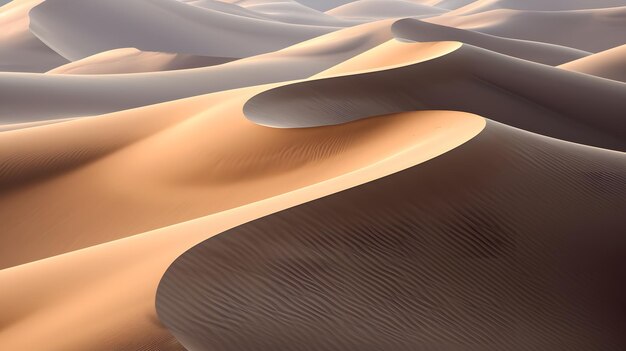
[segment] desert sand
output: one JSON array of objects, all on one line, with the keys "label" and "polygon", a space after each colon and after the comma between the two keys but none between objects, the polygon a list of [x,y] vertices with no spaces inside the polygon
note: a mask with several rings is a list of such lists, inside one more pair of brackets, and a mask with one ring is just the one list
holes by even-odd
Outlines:
[{"label": "desert sand", "polygon": [[626,188],[626,100],[624,0],[82,0],[16,0],[0,7],[0,330],[0,350],[172,350],[574,350],[625,350],[624,280]]}]

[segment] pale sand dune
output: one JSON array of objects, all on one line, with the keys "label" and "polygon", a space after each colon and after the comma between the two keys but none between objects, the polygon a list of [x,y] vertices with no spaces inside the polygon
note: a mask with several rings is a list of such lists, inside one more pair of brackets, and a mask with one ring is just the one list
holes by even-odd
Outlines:
[{"label": "pale sand dune", "polygon": [[[201,120],[216,127],[226,128],[224,124],[249,128],[256,138],[245,138],[240,135],[230,136],[227,153],[242,148],[257,150],[289,140],[306,144],[310,152],[274,153],[278,157],[260,160],[265,166],[240,174],[249,176],[256,189],[271,187],[276,196],[237,208],[139,235],[0,271],[0,284],[7,288],[0,289],[0,324],[10,326],[0,331],[0,349],[103,350],[167,349],[168,332],[157,322],[154,302],[157,285],[162,275],[173,260],[195,244],[213,235],[250,220],[317,198],[370,181],[418,164],[456,147],[478,134],[486,124],[483,118],[456,112],[421,112],[382,117],[341,126],[306,130],[274,130],[254,125],[241,118],[231,117],[226,123],[215,110],[213,118],[208,115],[194,117],[167,130],[186,141],[190,140],[186,130],[196,129]],[[187,177],[176,190],[175,182],[163,188],[163,196],[170,198],[173,190],[195,192],[199,181]],[[67,123],[63,126],[77,132],[89,123],[116,124],[104,118]],[[140,176],[136,171],[127,168],[138,160],[128,150],[123,158],[120,170]],[[166,177],[175,180],[170,170],[179,166],[163,163],[160,167]],[[204,155],[196,152],[180,162],[202,162]],[[114,218],[100,211],[98,222],[104,226]],[[74,182],[56,190],[63,194],[76,191]],[[281,179],[263,176],[266,171],[285,174]],[[245,189],[238,187],[230,196],[246,196]],[[200,104],[204,97],[187,100],[188,105]],[[206,129],[202,128],[196,142],[206,139]],[[230,157],[231,167],[242,167],[237,159]],[[186,144],[178,143],[177,152],[185,152]],[[64,330],[74,330],[60,339],[57,334]],[[70,180],[76,172],[67,172],[61,177]],[[280,195],[290,185],[295,190]],[[327,150],[316,154],[315,150],[326,146]],[[297,168],[291,171],[284,168],[290,165]],[[153,166],[143,171],[154,172]],[[111,209],[124,203],[116,202]],[[241,178],[239,186],[246,186]],[[181,104],[177,102],[162,106]]]},{"label": "pale sand dune", "polygon": [[75,61],[51,70],[45,73],[52,74],[113,74],[136,73],[166,71],[186,69],[218,65],[236,60],[232,58],[199,56],[172,53],[152,52],[141,51],[134,48],[125,48],[121,49],[117,49],[93,55],[81,60]]},{"label": "pale sand dune", "polygon": [[330,16],[294,1],[289,0],[275,1],[225,2],[214,0],[193,0],[182,2],[198,7],[210,9],[216,9],[220,11],[243,16],[281,22],[296,24],[344,27],[357,24],[356,22],[348,21]]},{"label": "pale sand dune", "polygon": [[217,66],[181,71],[109,76],[86,76],[44,75],[0,73],[0,123],[20,123],[52,119],[101,114],[213,92],[281,81],[305,78],[335,65],[392,38],[391,27],[392,20],[365,24],[331,33],[279,51]]},{"label": "pale sand dune", "polygon": [[449,13],[452,15],[467,15],[499,9],[529,10],[538,11],[557,11],[570,10],[593,9],[598,9],[612,7],[626,6],[626,0],[536,0],[478,0]]},{"label": "pale sand dune", "polygon": [[268,2],[248,5],[246,8],[262,14],[270,19],[288,23],[308,24],[315,25],[348,26],[354,25],[360,22],[352,20],[334,17],[301,4],[295,1],[289,1],[285,2]]},{"label": "pale sand dune", "polygon": [[[0,236],[1,266],[6,267],[47,257],[235,207],[276,194],[272,189],[276,186],[286,192],[322,179],[335,168],[309,173],[305,167],[318,157],[321,161],[341,156],[343,168],[366,161],[360,155],[374,156],[389,149],[393,144],[377,144],[374,140],[376,126],[382,132],[389,128],[371,121],[362,125],[370,125],[371,134],[365,126],[359,135],[352,135],[343,129],[311,129],[287,131],[257,126],[243,117],[242,108],[247,99],[272,86],[261,86],[157,105],[94,118],[0,133],[0,174],[2,194],[0,198],[0,219],[6,232],[20,234]],[[407,130],[409,134],[396,135],[397,143],[412,139],[412,129],[398,123],[398,131]],[[368,151],[350,154],[344,153],[353,145],[368,145]],[[99,221],[104,210],[115,220]],[[25,220],[32,211],[38,212],[37,221]],[[253,180],[263,176],[264,186]],[[51,243],[44,238],[55,237]]]},{"label": "pale sand dune", "polygon": [[381,179],[255,220],[215,236],[181,255],[165,273],[156,295],[158,316],[184,346],[191,350],[436,350],[555,350],[620,351],[626,347],[623,311],[614,307],[624,304],[626,243],[623,237],[626,179],[626,154],[562,142],[490,122],[482,133],[463,145],[428,162]]},{"label": "pale sand dune", "polygon": [[255,19],[211,10],[203,9],[172,0],[136,0],[129,2],[125,0],[48,0],[30,10],[30,31],[46,44],[67,59],[76,60],[101,52],[117,48],[134,47],[146,51],[172,52],[204,56],[227,57],[246,57],[276,50],[338,29],[331,27],[296,25]]},{"label": "pale sand dune", "polygon": [[469,4],[477,0],[429,0],[428,5],[439,7],[444,9],[453,10]]},{"label": "pale sand dune", "polygon": [[464,30],[426,22],[420,20],[407,18],[396,22],[391,26],[395,37],[407,40],[420,41],[458,41],[492,51],[519,58],[535,62],[553,65],[557,65],[590,55],[590,53],[584,51],[551,44],[529,41],[498,37],[469,30]]},{"label": "pale sand dune", "polygon": [[[465,44],[444,55],[433,55],[424,61],[419,49],[425,44],[415,43],[404,43],[394,40],[357,56],[330,70],[343,75],[293,83],[267,90],[251,98],[244,107],[245,115],[256,123],[280,128],[309,127],[341,123],[385,113],[414,110],[454,110],[475,113],[506,124],[545,135],[585,144],[626,151],[626,121],[622,112],[626,109],[626,84],[597,78],[498,54]],[[406,59],[403,65],[389,65],[378,57]],[[340,68],[349,65],[347,70]],[[351,71],[354,64],[357,70]]]},{"label": "pale sand dune", "polygon": [[15,1],[0,8],[0,72],[44,72],[50,69],[68,62],[67,60],[49,48],[36,37],[29,32],[29,24],[28,11],[42,1],[40,0],[21,0]]},{"label": "pale sand dune", "polygon": [[626,45],[622,45],[593,55],[560,65],[559,68],[589,74],[600,77],[619,81],[626,82]]},{"label": "pale sand dune", "polygon": [[498,36],[549,43],[578,49],[591,52],[598,52],[626,43],[626,6],[613,8],[571,11],[530,11],[508,10],[495,10],[464,16],[442,16],[425,19],[430,22],[463,29],[469,29]]},{"label": "pale sand dune", "polygon": [[326,12],[327,14],[340,17],[369,18],[373,19],[380,18],[409,17],[414,17],[418,16],[427,17],[438,15],[447,12],[445,10],[405,0],[358,0],[335,8]]}]

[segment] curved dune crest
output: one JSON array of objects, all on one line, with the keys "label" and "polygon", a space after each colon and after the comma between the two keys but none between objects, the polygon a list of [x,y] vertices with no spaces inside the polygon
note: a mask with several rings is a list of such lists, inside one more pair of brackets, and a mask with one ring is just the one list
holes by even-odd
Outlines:
[{"label": "curved dune crest", "polygon": [[325,13],[335,16],[344,17],[367,18],[386,18],[403,17],[426,16],[432,16],[441,14],[446,12],[446,10],[409,1],[401,0],[358,0],[338,7],[328,11]]},{"label": "curved dune crest", "polygon": [[519,58],[535,62],[551,65],[557,65],[588,56],[590,53],[584,51],[556,45],[544,43],[499,37],[472,31],[459,29],[431,23],[415,19],[405,19],[395,22],[392,26],[392,30],[396,38],[423,42],[426,41],[458,41],[492,51]]},{"label": "curved dune crest", "polygon": [[626,43],[623,33],[626,32],[626,3],[623,7],[570,11],[531,11],[509,10],[495,10],[463,16],[442,16],[426,19],[430,22],[465,29],[469,29],[498,36],[549,43],[591,52],[597,52],[609,49]]},{"label": "curved dune crest", "polygon": [[[340,126],[303,130],[284,131],[256,126],[242,118],[213,119],[207,116],[193,118],[184,129],[196,131],[197,137],[193,138],[177,129],[170,132],[186,141],[207,142],[206,135],[197,123],[203,121],[216,127],[241,123],[241,127],[250,128],[249,139],[258,143],[241,141],[238,147],[220,152],[245,154],[241,147],[260,152],[260,147],[274,145],[273,157],[246,161],[257,163],[256,170],[240,173],[250,179],[239,179],[234,189],[225,196],[214,197],[212,201],[228,201],[232,197],[248,196],[248,190],[269,192],[267,198],[235,208],[152,231],[0,271],[0,310],[0,323],[11,326],[0,334],[0,347],[4,349],[89,350],[135,350],[141,346],[160,350],[173,343],[161,324],[156,323],[155,292],[161,276],[174,259],[194,245],[218,233],[256,218],[389,175],[428,160],[457,147],[474,137],[485,127],[485,120],[477,116],[454,112],[419,112],[376,118]],[[197,193],[200,188],[188,189],[189,184],[198,184],[198,179],[190,181],[190,175],[181,174],[168,160],[161,166],[177,173],[185,182],[174,188],[179,192],[189,191],[207,202],[206,195]],[[187,153],[185,162],[197,165],[204,157],[193,152],[198,144],[172,151]],[[56,188],[70,200],[78,179],[70,176],[68,188]],[[129,167],[131,158],[128,151],[114,162],[125,162],[124,174],[137,174]],[[89,320],[87,325],[62,338],[54,337],[62,330],[67,330]],[[299,149],[289,142],[284,153],[274,147],[289,140],[301,143]],[[174,174],[166,172],[163,176],[171,180],[161,190],[166,190],[176,183]],[[245,167],[246,163],[230,155],[231,167]],[[98,225],[120,217],[101,213]],[[176,201],[171,191],[162,193],[166,202]],[[151,175],[155,169],[144,164],[138,166]],[[215,130],[223,138],[236,139],[222,130]],[[274,172],[274,177],[263,176],[262,169]],[[290,172],[284,166],[299,166],[297,172]],[[73,128],[87,124],[88,120],[79,120]],[[151,187],[142,176],[141,187]],[[292,185],[296,188],[291,191],[279,193]],[[34,301],[30,304],[16,303],[23,300]],[[203,172],[196,168],[196,175],[201,178]],[[82,202],[74,210],[85,207],[86,203]],[[89,180],[94,177],[83,173]],[[160,211],[158,217],[168,211]],[[60,240],[60,232],[54,235]]]},{"label": "curved dune crest", "polygon": [[138,50],[134,48],[124,48],[104,52],[76,61],[60,66],[45,73],[52,74],[117,74],[151,72],[177,70],[213,66],[233,61],[236,59],[231,58],[199,56],[180,54],[156,52],[147,52]]},{"label": "curved dune crest", "polygon": [[0,350],[181,351],[186,350],[361,351],[517,351],[538,350],[625,351],[626,261],[626,115],[626,0],[17,0],[0,2]]},{"label": "curved dune crest", "polygon": [[467,5],[457,9],[449,14],[456,15],[468,15],[498,9],[531,10],[536,11],[558,11],[569,10],[598,9],[612,7],[626,6],[626,1],[622,0],[552,0],[548,1],[542,0],[477,0]]},{"label": "curved dune crest", "polygon": [[302,42],[282,50],[216,66],[181,71],[109,76],[91,76],[39,75],[0,73],[0,123],[20,123],[52,119],[102,114],[204,94],[250,86],[305,78],[335,65],[392,38],[390,20],[365,24],[341,30]]},{"label": "curved dune crest", "polygon": [[614,307],[623,305],[626,288],[623,283],[626,246],[620,238],[625,221],[619,213],[626,205],[626,199],[619,194],[626,188],[626,155],[562,142],[489,122],[486,129],[471,141],[431,161],[390,176],[241,225],[212,238],[184,253],[169,267],[158,287],[156,302],[159,318],[185,347],[194,350],[250,350],[260,345],[272,350],[337,350],[358,349],[387,350],[444,349],[473,344],[482,350],[513,350],[548,349],[558,345],[567,349],[620,350],[626,346],[622,331],[625,316]]},{"label": "curved dune crest", "polygon": [[[246,57],[283,48],[301,41],[321,35],[337,29],[333,27],[308,26],[266,21],[198,8],[180,2],[168,0],[137,0],[130,2],[123,0],[47,0],[30,11],[30,30],[47,45],[68,59],[73,60],[81,59],[100,52],[118,48],[133,47],[147,51],[172,52],[205,56],[228,57]],[[119,8],[125,8],[121,13]]]},{"label": "curved dune crest", "polygon": [[[244,108],[245,116],[257,123],[280,128],[307,127],[337,124],[380,114],[413,110],[454,110],[475,113],[516,127],[561,139],[619,150],[626,150],[626,126],[622,111],[626,110],[626,85],[509,57],[463,44],[456,50],[423,62],[411,62],[401,65],[347,73],[338,76],[293,83],[262,92],[246,102]],[[423,44],[411,44],[394,41],[388,49],[410,50]]]},{"label": "curved dune crest", "polygon": [[618,47],[601,52],[593,55],[560,65],[559,68],[588,74],[608,79],[626,82],[626,44]]},{"label": "curved dune crest", "polygon": [[29,21],[28,12],[43,0],[25,0],[23,1],[14,1],[0,8],[0,72],[44,72],[50,69],[68,62],[68,60],[64,58],[48,47],[29,31]]}]

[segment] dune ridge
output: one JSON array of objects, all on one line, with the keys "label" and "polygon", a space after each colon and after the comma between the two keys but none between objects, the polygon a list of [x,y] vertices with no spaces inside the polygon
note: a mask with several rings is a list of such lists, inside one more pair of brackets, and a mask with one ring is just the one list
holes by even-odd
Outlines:
[{"label": "dune ridge", "polygon": [[626,82],[626,45],[622,45],[593,55],[559,65],[559,68],[588,74],[617,81]]},{"label": "dune ridge", "polygon": [[[626,150],[623,113],[626,108],[626,85],[513,58],[464,44],[446,54],[421,62],[407,62],[402,65],[376,67],[347,74],[288,84],[265,91],[251,98],[244,106],[245,116],[257,123],[280,128],[299,128],[342,123],[379,114],[415,110],[456,110],[474,113],[523,129],[570,141],[619,150]],[[390,50],[410,50],[422,44],[412,44],[395,41]]]},{"label": "dune ridge", "polygon": [[[621,304],[626,287],[622,284],[625,244],[619,238],[624,221],[618,214],[626,203],[617,190],[626,188],[626,165],[624,154],[563,142],[525,132],[490,121],[485,130],[464,145],[417,167],[241,225],[204,241],[176,259],[164,275],[157,292],[158,316],[184,346],[193,350],[247,350],[260,345],[267,349],[294,350],[396,349],[401,350],[456,348],[458,344],[484,350],[519,350],[551,348],[553,344],[575,350],[620,350],[625,341],[621,329],[623,315],[612,307]],[[552,212],[555,199],[568,199],[558,212]]]},{"label": "dune ridge", "polygon": [[625,0],[15,0],[0,8],[0,335],[0,350],[102,351],[265,350],[558,350],[609,351],[626,349],[624,302],[626,175],[626,83],[623,78]]}]

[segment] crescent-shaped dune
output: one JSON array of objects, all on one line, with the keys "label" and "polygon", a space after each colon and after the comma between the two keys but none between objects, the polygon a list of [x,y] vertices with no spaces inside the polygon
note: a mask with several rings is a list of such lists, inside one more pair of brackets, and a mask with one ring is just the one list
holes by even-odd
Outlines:
[{"label": "crescent-shaped dune", "polygon": [[623,45],[586,57],[560,65],[559,68],[588,74],[600,77],[619,81],[626,82],[626,45]]},{"label": "crescent-shaped dune", "polygon": [[[310,38],[325,34],[337,28],[331,27],[297,25],[260,20],[196,7],[175,1],[163,0],[137,0],[130,2],[123,0],[48,0],[30,10],[30,30],[47,45],[69,60],[81,59],[100,52],[118,48],[135,47],[142,50],[180,53],[204,56],[233,57],[240,58],[277,50]],[[123,7],[123,13],[116,10]]]},{"label": "crescent-shaped dune", "polygon": [[624,315],[613,307],[624,304],[624,271],[626,244],[622,236],[625,223],[620,209],[626,208],[626,199],[619,194],[626,186],[625,154],[562,142],[491,122],[481,134],[458,148],[424,164],[390,176],[244,224],[213,237],[183,254],[168,268],[156,291],[159,318],[189,350],[247,350],[257,348],[279,350],[382,350],[457,349],[458,345],[473,345],[482,350],[512,350],[549,349],[555,345],[572,350],[622,350],[625,340],[622,331]]},{"label": "crescent-shaped dune", "polygon": [[371,350],[513,351],[540,350],[621,351],[626,349],[626,236],[626,60],[626,0],[17,0],[0,2],[0,350],[32,351]]},{"label": "crescent-shaped dune", "polygon": [[47,72],[49,74],[113,74],[134,73],[167,71],[212,66],[236,60],[232,58],[199,56],[172,53],[152,52],[141,51],[134,48],[124,48],[104,52],[76,61],[55,68]]},{"label": "crescent-shaped dune", "polygon": [[[172,151],[174,156],[188,155],[179,162],[188,164],[185,170],[164,161],[159,168],[172,170],[161,185],[145,183],[145,178],[128,167],[136,160],[130,147],[112,154],[111,162],[120,162],[126,176],[139,176],[125,189],[150,190],[148,201],[156,201],[156,186],[161,187],[164,205],[176,201],[172,196],[188,194],[209,203],[250,196],[247,189],[265,193],[258,202],[251,201],[243,206],[206,216],[208,212],[188,222],[160,228],[154,231],[101,244],[66,254],[0,271],[0,310],[0,323],[11,326],[0,333],[0,345],[2,349],[91,350],[134,350],[140,347],[159,349],[167,347],[171,338],[157,321],[154,301],[157,284],[170,263],[187,249],[208,237],[255,218],[394,173],[428,160],[462,144],[479,133],[486,126],[483,118],[456,112],[422,112],[383,117],[339,126],[289,132],[257,126],[242,118],[223,117],[224,109],[197,117],[190,111],[189,120],[152,141],[161,144],[173,136],[191,142],[190,130],[196,132],[195,142],[211,143],[196,123],[250,129],[248,136],[235,150],[217,150],[225,154],[222,163],[234,169],[244,167],[248,179],[236,179],[227,197],[217,195],[207,200],[207,193],[198,193],[207,183],[201,184],[203,170],[193,165],[203,162],[204,155],[190,144]],[[46,250],[49,256],[53,245],[69,244],[90,239],[66,235],[88,232],[101,226],[121,224],[122,218],[110,212],[106,216],[97,202],[91,202],[95,222],[89,230],[75,220],[89,211],[63,217],[74,224],[71,231],[63,230],[21,242],[12,241],[12,253],[5,244],[1,245],[3,264],[32,259],[33,251]],[[83,192],[75,186],[100,172],[79,171],[75,176],[60,177],[41,184],[69,201]],[[100,124],[97,129],[104,139],[112,136],[103,128],[105,124],[116,125],[109,117],[45,126],[81,132],[90,124]],[[50,199],[40,188],[21,192],[32,199]],[[82,328],[62,338],[52,336],[85,323]],[[246,155],[242,148],[259,152],[257,159],[240,159]],[[156,171],[148,162],[138,166],[146,174]],[[80,211],[88,204],[81,200],[72,206],[73,211]],[[156,211],[145,219],[153,220],[170,212]],[[261,152],[266,146],[276,156],[268,158]],[[144,123],[120,116],[129,131],[129,122]],[[295,144],[282,144],[289,139],[300,142],[300,148],[294,148]],[[103,207],[113,210],[125,202],[114,201],[115,205]],[[194,104],[200,105],[209,97],[195,98]],[[10,212],[18,216],[20,200]],[[229,179],[216,179],[220,185],[228,185]],[[125,220],[140,215],[136,208]],[[161,111],[163,118],[171,111],[162,106]],[[103,313],[112,310],[119,311],[104,318]],[[61,225],[55,214],[48,218]],[[110,187],[102,183],[97,188],[105,190]],[[225,130],[215,130],[226,139]],[[65,205],[60,201],[49,208]],[[36,128],[21,133],[36,133]],[[60,278],[65,284],[56,284]],[[0,214],[8,214],[6,208]]]},{"label": "crescent-shaped dune", "polygon": [[20,123],[52,119],[101,114],[224,90],[303,78],[320,72],[392,38],[390,27],[393,20],[369,23],[335,32],[274,52],[236,61],[219,66],[172,72],[158,72],[142,74],[107,76],[78,76],[21,74],[0,72],[0,123]]},{"label": "crescent-shaped dune", "polygon": [[498,37],[468,30],[464,30],[426,22],[416,19],[410,19],[408,18],[397,21],[392,25],[392,29],[396,38],[421,42],[438,41],[458,41],[492,51],[519,58],[535,62],[551,65],[558,65],[588,56],[589,52],[551,44],[529,41]]},{"label": "crescent-shaped dune", "polygon": [[[443,16],[426,19],[430,22],[465,29],[469,29],[498,36],[549,43],[578,49],[591,52],[599,52],[626,43],[623,33],[626,32],[626,3],[623,7],[570,11],[525,11],[501,9],[462,16]],[[551,28],[560,28],[555,31]]]},{"label": "crescent-shaped dune", "polygon": [[[265,91],[250,99],[244,107],[245,115],[256,123],[276,127],[309,127],[340,123],[385,113],[413,110],[456,110],[470,112],[527,130],[571,141],[620,150],[626,150],[626,127],[622,112],[626,109],[626,85],[502,55],[467,45],[462,45],[446,54],[425,61],[409,62],[403,65],[379,66],[339,76],[293,83]],[[410,58],[416,47],[423,44],[412,44],[393,41],[383,45],[383,53],[409,51],[403,56]],[[353,59],[374,62],[368,59],[382,54],[375,49],[362,54],[364,59],[358,56]]]}]

